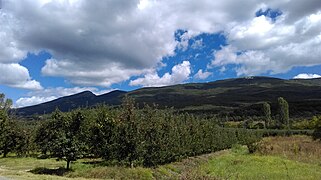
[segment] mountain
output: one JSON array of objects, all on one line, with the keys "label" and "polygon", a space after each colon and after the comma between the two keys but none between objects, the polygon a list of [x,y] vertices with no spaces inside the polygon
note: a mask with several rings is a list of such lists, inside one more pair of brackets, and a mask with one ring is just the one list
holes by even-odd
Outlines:
[{"label": "mountain", "polygon": [[90,91],[86,91],[76,94],[59,98],[52,101],[47,102],[36,105],[16,109],[15,111],[18,115],[25,116],[36,114],[40,115],[41,114],[51,113],[52,112],[57,108],[62,111],[69,111],[73,109],[85,107],[89,107],[97,104],[102,103],[110,105],[119,105],[121,102],[121,96],[127,92],[125,91],[116,90],[102,95],[97,96],[91,92]]},{"label": "mountain", "polygon": [[80,107],[92,106],[98,103],[104,103],[114,105],[119,105],[123,96],[126,94],[134,98],[141,106],[145,103],[150,104],[156,103],[161,107],[173,107],[179,111],[188,112],[198,114],[207,114],[210,116],[217,114],[223,117],[224,115],[235,116],[261,115],[262,111],[262,102],[269,102],[272,106],[272,110],[275,114],[277,110],[277,97],[283,97],[289,102],[290,108],[290,114],[293,116],[309,116],[317,114],[321,114],[321,79],[310,79],[306,80],[300,79],[296,79],[286,80],[277,78],[265,77],[245,77],[243,78],[237,78],[221,80],[207,83],[192,83],[161,87],[151,87],[138,89],[130,92],[118,91],[114,91],[103,95],[97,96],[88,91],[65,97],[49,102],[34,106],[17,109],[18,114],[30,115],[35,113],[42,114],[45,112],[51,112],[57,107],[64,111]]},{"label": "mountain", "polygon": [[321,114],[321,79],[313,79],[305,80],[293,79],[289,80],[267,77],[246,77],[244,78],[237,78],[222,80],[206,83],[193,83],[170,86],[158,88],[143,88],[128,93],[128,95],[133,96],[137,102],[145,102],[149,104],[154,102],[162,106],[174,107],[182,111],[199,114],[218,114],[222,116],[228,115],[231,116],[242,116],[261,115],[262,111],[262,107],[261,103],[265,101],[271,103],[273,113],[277,112],[277,97],[283,97],[289,102],[290,108],[290,114],[294,116],[308,116],[316,114]]}]

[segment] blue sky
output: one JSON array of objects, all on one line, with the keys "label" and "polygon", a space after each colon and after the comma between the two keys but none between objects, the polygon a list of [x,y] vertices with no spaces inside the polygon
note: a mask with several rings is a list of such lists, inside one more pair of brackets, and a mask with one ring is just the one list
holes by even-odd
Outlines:
[{"label": "blue sky", "polygon": [[214,2],[205,1],[157,0],[118,1],[98,2],[94,4],[84,0],[28,0],[18,3],[12,0],[4,0],[0,12],[0,69],[2,75],[0,79],[0,92],[5,93],[7,97],[13,99],[16,107],[28,106],[86,90],[101,94],[117,89],[129,91],[135,89],[148,86],[161,86],[192,82],[207,82],[222,79],[257,75],[275,77],[287,79],[296,78],[321,78],[321,7],[319,1],[311,0],[310,4],[297,0],[289,2],[285,0],[256,2],[251,0],[240,2],[225,0]]}]

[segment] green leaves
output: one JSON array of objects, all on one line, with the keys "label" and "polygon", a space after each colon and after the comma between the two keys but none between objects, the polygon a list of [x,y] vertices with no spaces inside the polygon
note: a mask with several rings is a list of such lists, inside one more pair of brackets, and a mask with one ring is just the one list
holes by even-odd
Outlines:
[{"label": "green leaves", "polygon": [[312,135],[315,140],[319,139],[320,141],[321,139],[321,116],[317,116],[313,117],[313,121],[312,119],[315,129]]},{"label": "green leaves", "polygon": [[278,101],[279,118],[279,125],[282,126],[286,127],[288,130],[290,126],[289,123],[290,123],[289,120],[289,107],[288,103],[284,98],[280,97],[279,96]]},{"label": "green leaves", "polygon": [[69,169],[69,165],[71,161],[75,161],[80,158],[81,158],[84,152],[84,144],[80,138],[82,135],[81,129],[84,118],[83,114],[78,110],[74,111],[70,113],[63,113],[57,110],[52,114],[52,120],[49,121],[41,125],[38,129],[36,133],[35,139],[35,143],[39,145],[42,152],[45,153],[49,150],[53,157],[67,161],[67,169]]},{"label": "green leaves", "polygon": [[269,103],[265,102],[263,104],[263,111],[265,118],[265,128],[269,128],[270,127],[272,122],[271,113],[271,107]]},{"label": "green leaves", "polygon": [[68,162],[76,160],[84,155],[88,155],[96,157],[101,157],[107,161],[114,162],[129,166],[144,166],[151,167],[175,161],[188,156],[193,156],[229,148],[234,144],[242,144],[247,145],[259,140],[263,134],[257,134],[254,130],[225,128],[217,128],[217,121],[203,119],[187,114],[177,114],[171,109],[158,109],[156,105],[152,106],[145,105],[142,109],[137,108],[133,99],[125,97],[123,104],[120,108],[113,108],[102,105],[89,110],[79,110],[68,113],[62,113],[58,110],[52,114],[52,119],[45,124],[38,130],[37,141],[43,151],[49,150],[53,156]]},{"label": "green leaves", "polygon": [[145,105],[145,107],[140,109],[136,108],[133,99],[125,99],[125,100],[120,110],[111,109],[107,107],[101,106],[92,110],[97,115],[92,122],[91,132],[89,136],[91,140],[95,139],[95,146],[91,146],[96,149],[97,156],[101,156],[107,160],[120,162],[129,166],[134,166],[141,165],[149,167],[171,162],[189,156],[193,156],[228,148],[237,143],[242,144],[250,144],[260,139],[263,134],[256,134],[254,130],[217,128],[216,121],[200,119],[188,114],[176,114],[169,109],[162,110],[157,108],[157,106],[152,106]]}]

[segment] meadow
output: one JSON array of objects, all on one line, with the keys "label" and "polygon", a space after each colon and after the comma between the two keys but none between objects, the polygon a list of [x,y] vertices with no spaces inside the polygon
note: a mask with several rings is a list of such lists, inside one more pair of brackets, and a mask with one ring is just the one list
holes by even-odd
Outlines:
[{"label": "meadow", "polygon": [[312,179],[321,179],[321,142],[312,140],[310,136],[296,136],[286,137],[268,137],[260,141],[256,152],[250,154],[246,146],[238,145],[234,145],[229,149],[193,157],[186,158],[179,161],[150,168],[142,167],[136,167],[132,168],[124,166],[107,165],[100,159],[82,159],[74,163],[72,170],[66,171],[64,167],[65,162],[61,161],[57,161],[53,158],[47,159],[38,159],[34,157],[18,158],[11,154],[6,158],[0,158],[0,175],[8,178],[17,179],[37,180],[44,179]]}]

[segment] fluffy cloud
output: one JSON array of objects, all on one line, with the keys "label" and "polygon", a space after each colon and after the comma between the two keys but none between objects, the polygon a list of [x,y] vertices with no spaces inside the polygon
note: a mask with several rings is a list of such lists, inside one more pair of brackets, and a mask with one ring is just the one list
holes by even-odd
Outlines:
[{"label": "fluffy cloud", "polygon": [[31,96],[33,97],[27,97],[19,98],[15,103],[15,107],[19,108],[22,107],[34,105],[39,104],[41,103],[50,101],[56,99],[56,97],[55,96],[43,97]]},{"label": "fluffy cloud", "polygon": [[16,63],[22,60],[27,55],[27,51],[22,48],[20,43],[18,39],[16,39],[16,35],[20,32],[14,28],[18,28],[19,25],[16,20],[14,16],[10,14],[4,13],[2,9],[0,9],[0,40],[1,38],[0,45],[0,63]]},{"label": "fluffy cloud", "polygon": [[19,98],[15,103],[15,107],[22,107],[29,106],[49,101],[56,99],[60,97],[66,96],[78,93],[85,91],[90,91],[97,95],[99,95],[107,93],[112,91],[116,89],[100,90],[99,89],[92,87],[79,87],[67,88],[61,87],[57,87],[55,88],[50,88],[42,90],[37,91],[29,92],[26,97]]},{"label": "fluffy cloud", "polygon": [[39,82],[36,81],[31,79],[28,69],[18,64],[1,64],[0,62],[0,70],[1,74],[0,79],[0,84],[9,85],[7,86],[13,87],[26,89],[35,90],[40,90],[43,88],[42,87]]},{"label": "fluffy cloud", "polygon": [[248,51],[237,54],[238,53],[236,48],[230,45],[228,46],[222,47],[222,49],[214,53],[215,58],[212,62],[210,66],[210,67],[217,66],[222,66],[222,72],[226,71],[225,70],[225,65],[230,64],[234,64],[238,65],[238,67],[234,69],[236,70],[238,76],[243,75],[254,75],[259,74],[268,70],[272,67],[277,65],[271,62],[269,57],[268,57],[263,53],[259,51]]},{"label": "fluffy cloud", "polygon": [[310,79],[317,78],[321,78],[321,75],[317,74],[313,74],[301,73],[303,74],[299,74],[293,77],[293,79]]},{"label": "fluffy cloud", "polygon": [[17,30],[12,30],[19,26],[15,18],[11,14],[3,13],[0,7],[0,40],[1,38],[0,45],[0,70],[1,74],[0,79],[0,83],[11,87],[27,89],[40,89],[42,88],[39,82],[31,79],[28,69],[18,64],[22,59],[26,57],[27,51],[23,49],[16,36],[20,32]]},{"label": "fluffy cloud", "polygon": [[321,12],[320,10],[316,12],[312,12],[306,16],[298,17],[295,21],[291,18],[291,24],[289,24],[289,19],[288,12],[277,18],[275,22],[269,17],[263,16],[256,17],[250,20],[231,27],[227,34],[229,45],[214,53],[214,59],[211,63],[212,66],[221,66],[229,64],[234,64],[239,66],[235,69],[238,75],[255,75],[268,72],[273,74],[286,72],[296,66],[311,66],[321,64],[320,58],[321,56]]},{"label": "fluffy cloud", "polygon": [[50,76],[61,76],[67,78],[70,82],[84,86],[91,85],[106,86],[123,81],[134,75],[139,75],[155,67],[162,57],[173,55],[177,43],[173,37],[174,28],[164,27],[163,23],[154,23],[160,21],[159,17],[151,16],[149,10],[141,10],[148,9],[146,5],[138,7],[140,1],[104,1],[92,3],[91,1],[77,1],[59,0],[37,1],[29,0],[17,3],[16,1],[4,1],[2,14],[15,18],[16,26],[9,25],[12,31],[19,31],[15,34],[19,45],[20,49],[35,52],[42,50],[48,51],[53,55],[53,59],[48,59],[45,65],[42,69],[42,74]]},{"label": "fluffy cloud", "polygon": [[130,85],[132,86],[136,86],[141,85],[147,87],[157,87],[182,83],[187,80],[188,80],[191,73],[190,61],[184,61],[180,64],[176,65],[172,68],[172,73],[166,73],[161,77],[160,78],[156,72],[145,74],[143,78],[140,78],[130,81]]},{"label": "fluffy cloud", "polygon": [[117,63],[112,63],[108,65],[100,64],[102,65],[96,65],[96,67],[89,67],[93,65],[88,65],[88,67],[82,67],[67,60],[61,60],[59,61],[54,59],[50,59],[46,61],[46,65],[42,68],[42,72],[46,75],[53,76],[61,76],[71,80],[71,82],[75,84],[79,84],[85,86],[89,86],[93,85],[102,86],[108,87],[114,83],[117,83],[125,80],[134,75],[140,74],[149,70],[127,69],[121,66],[121,64]]},{"label": "fluffy cloud", "polygon": [[207,78],[211,75],[213,74],[210,72],[205,71],[204,73],[202,69],[200,69],[194,76],[195,79],[201,79],[202,80]]},{"label": "fluffy cloud", "polygon": [[[29,52],[38,52],[44,49],[52,54],[52,59],[48,59],[42,70],[43,74],[49,76],[62,76],[74,84],[85,86],[93,85],[107,86],[127,80],[131,77],[147,73],[156,69],[163,57],[175,55],[175,48],[186,48],[188,40],[202,33],[214,33],[223,32],[230,46],[234,48],[233,52],[237,57],[233,60],[229,59],[217,63],[216,57],[211,64],[215,66],[223,66],[227,64],[236,64],[240,66],[236,70],[238,74],[258,74],[266,72],[278,73],[287,71],[294,66],[308,66],[320,64],[321,50],[321,7],[320,0],[310,0],[309,3],[301,0],[266,0],[262,1],[252,0],[239,1],[231,0],[210,1],[206,0],[134,0],[130,1],[122,0],[93,2],[86,0],[27,0],[23,1],[3,0],[3,7],[0,11],[0,63],[18,63]],[[264,10],[268,8],[281,10],[282,14],[274,20],[266,16],[255,17],[255,13],[260,9]],[[183,41],[179,42],[175,40],[174,34],[179,28],[188,31],[182,36]]]}]

